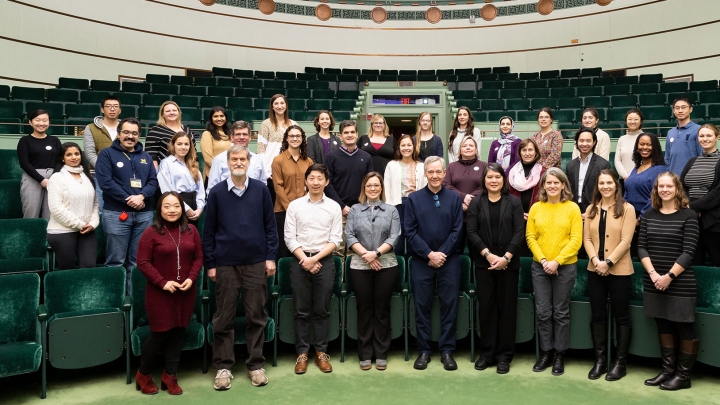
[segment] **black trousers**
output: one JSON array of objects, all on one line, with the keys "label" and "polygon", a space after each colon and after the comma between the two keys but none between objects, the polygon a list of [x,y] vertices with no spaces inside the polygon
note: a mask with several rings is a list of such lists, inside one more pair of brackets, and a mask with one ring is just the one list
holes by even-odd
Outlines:
[{"label": "black trousers", "polygon": [[87,234],[80,234],[80,232],[75,232],[56,234],[47,234],[47,239],[49,244],[54,251],[57,268],[61,270],[71,269],[75,267],[77,261],[80,268],[91,268],[96,267],[97,255],[97,246],[95,229]]},{"label": "black trousers", "polygon": [[659,334],[668,334],[676,336],[680,338],[680,340],[692,340],[697,339],[697,335],[694,322],[675,322],[660,318],[655,318],[656,323]]},{"label": "black trousers", "polygon": [[276,194],[274,188],[274,184],[272,180],[272,178],[268,178],[267,181],[267,186],[269,190],[273,206],[276,200]]},{"label": "black trousers", "polygon": [[162,332],[150,332],[149,338],[143,343],[141,351],[141,364],[139,370],[141,374],[148,375],[152,373],[152,368],[155,358],[159,352],[164,350],[165,358],[165,371],[170,375],[176,375],[184,342],[184,338],[185,328],[178,327]]},{"label": "black trousers", "polygon": [[357,304],[358,352],[359,360],[387,359],[391,341],[390,302],[398,275],[398,266],[388,267],[378,271],[372,270],[366,270],[350,269],[349,274],[352,282]]},{"label": "black trousers", "polygon": [[291,253],[287,247],[284,238],[284,227],[286,215],[285,211],[281,212],[275,212],[275,216],[277,228],[277,232],[279,244],[277,258],[278,262],[280,258],[289,257],[293,254]]},{"label": "black trousers", "polygon": [[515,347],[519,270],[486,270],[488,268],[476,267],[475,273],[478,304],[478,316],[480,332],[480,339],[479,344],[480,358],[490,363],[502,362],[511,362],[514,356]]},{"label": "black trousers", "polygon": [[714,232],[703,230],[701,230],[698,244],[695,253],[693,264],[699,266],[706,266],[706,255],[708,255],[712,266],[716,267],[720,267],[720,246],[718,243],[720,240],[720,232]]},{"label": "black trousers", "polygon": [[[184,203],[186,203],[192,210],[196,210],[197,208],[196,192],[191,192],[193,193],[179,193]],[[194,226],[199,230],[198,225],[199,222],[195,220],[189,220],[188,218],[188,223],[193,225]]]},{"label": "black trousers", "polygon": [[313,346],[316,352],[327,352],[330,315],[330,301],[336,272],[332,255],[328,255],[319,261],[322,266],[318,273],[313,274],[303,269],[295,256],[292,260],[290,270],[291,283],[293,291],[295,341],[297,354],[308,353],[310,346],[310,318],[312,317],[314,336]]},{"label": "black trousers", "polygon": [[[629,309],[632,284],[631,276],[618,276],[610,274],[606,276],[601,276],[594,272],[588,271],[588,293],[591,309],[591,322],[597,324],[606,323],[608,315],[607,310],[607,298],[610,297],[610,304],[617,328],[622,326],[629,327],[631,326],[630,314]],[[586,271],[588,270],[577,270],[580,271]]]},{"label": "black trousers", "polygon": [[216,274],[216,296],[217,310],[212,320],[213,328],[213,367],[217,370],[226,369],[231,370],[235,362],[234,345],[234,323],[236,316],[238,296],[241,296],[245,310],[246,328],[246,338],[248,354],[246,366],[249,371],[263,368],[265,359],[262,354],[267,318],[265,310],[268,294],[265,266],[264,262],[254,264],[245,266],[218,266]]}]

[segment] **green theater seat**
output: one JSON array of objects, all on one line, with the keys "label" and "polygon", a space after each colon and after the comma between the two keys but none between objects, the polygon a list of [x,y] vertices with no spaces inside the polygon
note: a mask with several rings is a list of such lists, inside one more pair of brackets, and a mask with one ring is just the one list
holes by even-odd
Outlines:
[{"label": "green theater seat", "polygon": [[539,78],[539,72],[522,72],[524,73],[519,73],[519,77],[518,75],[519,80],[523,80],[527,81],[532,80],[538,80]]},{"label": "green theater seat", "polygon": [[602,96],[603,90],[603,86],[598,86],[600,87],[594,86],[596,87],[578,87],[576,90],[577,97],[595,97]]},{"label": "green theater seat", "polygon": [[[293,112],[293,120],[298,121],[296,122],[305,121],[313,121],[316,116],[318,112],[319,111],[297,111]],[[337,117],[334,116],[336,119],[337,121]]]},{"label": "green theater seat", "polygon": [[46,98],[46,89],[44,88],[25,87],[19,86],[12,86],[12,98],[15,100],[23,100],[44,101]]},{"label": "green theater seat", "polygon": [[[218,84],[217,83],[218,79],[214,77],[196,77],[191,85],[202,87],[214,86]],[[236,80],[239,84],[239,79],[224,78],[224,79],[229,80]],[[196,95],[201,95],[199,94],[193,94]],[[181,93],[182,95],[182,91],[181,89]],[[201,94],[204,95],[206,94]]]},{"label": "green theater seat", "polygon": [[199,103],[200,108],[211,108],[217,106],[226,107],[227,101],[225,97],[217,96],[205,96],[200,98],[200,105]]},{"label": "green theater seat", "polygon": [[218,77],[218,76],[227,77],[232,77],[233,75],[233,69],[230,68],[214,67],[212,69],[213,76]]},{"label": "green theater seat", "polygon": [[536,98],[531,100],[530,109],[537,110],[548,107],[546,108],[556,109],[558,105],[558,100],[554,98]]},{"label": "green theater seat", "polygon": [[304,111],[305,109],[305,100],[303,99],[289,99],[287,103],[287,106],[288,110],[293,111]]},{"label": "green theater seat", "polygon": [[638,102],[638,96],[634,95],[618,95],[611,97],[611,101],[613,108],[637,107]]},{"label": "green theater seat", "polygon": [[259,98],[260,96],[260,89],[240,88],[236,88],[235,91],[235,97],[254,98]]},{"label": "green theater seat", "polygon": [[233,97],[235,92],[235,88],[231,87],[226,87],[215,86],[211,87],[207,87],[207,96],[226,97]]},{"label": "green theater seat", "polygon": [[509,110],[526,110],[530,109],[530,100],[526,99],[510,99],[506,100],[506,108]]},{"label": "green theater seat", "polygon": [[263,121],[266,117],[266,112],[262,111],[240,110],[233,110],[233,118],[236,120],[243,120],[251,123],[254,121]]},{"label": "green theater seat", "polygon": [[327,100],[334,99],[335,97],[335,92],[334,90],[324,89],[313,89],[312,92],[312,98],[318,100],[316,99]]},{"label": "green theater seat", "polygon": [[122,82],[122,91],[132,93],[139,93],[143,94],[150,93],[151,87],[149,83],[137,82],[130,81]]},{"label": "green theater seat", "polygon": [[596,87],[601,87],[609,85],[613,85],[617,83],[616,82],[615,77],[611,76],[609,77],[596,77],[592,79],[592,85]]},{"label": "green theater seat", "polygon": [[[132,279],[132,331],[130,337],[133,355],[140,356],[142,345],[150,335],[150,327],[146,312],[145,295],[147,285],[147,281],[144,275],[137,267],[133,267],[131,275]],[[203,303],[203,276],[204,270],[201,270],[196,283],[197,287],[196,301],[194,311],[189,324],[185,331],[184,338],[183,351],[203,348],[203,373],[207,373],[207,347],[205,338],[208,318],[205,318],[206,309]]]},{"label": "green theater seat", "polygon": [[6,100],[10,98],[10,86],[6,85],[0,85],[0,99],[6,99]]},{"label": "green theater seat", "polygon": [[262,98],[267,98],[269,99],[273,97],[278,94],[283,95],[285,95],[285,90],[283,89],[271,88],[264,88],[259,90]]},{"label": "green theater seat", "polygon": [[576,90],[573,86],[568,88],[553,88],[550,90],[550,94],[552,98],[575,98],[576,94]]},{"label": "green theater seat", "polygon": [[628,85],[617,84],[610,86],[604,86],[604,95],[607,96],[630,95],[630,86]]},{"label": "green theater seat", "polygon": [[99,115],[98,109],[98,105],[93,105],[69,104],[65,104],[65,115],[70,118],[82,118],[92,120],[95,116]]},{"label": "green theater seat", "polygon": [[[405,259],[401,256],[397,256],[398,266],[398,277],[393,290],[390,305],[390,330],[391,339],[396,339],[404,335],[405,349],[405,360],[408,360],[409,352],[407,330],[407,302],[409,291],[409,286],[406,280],[406,270]],[[341,362],[344,361],[345,353],[345,335],[356,341],[358,334],[357,321],[358,314],[357,309],[357,300],[352,279],[348,274],[350,268],[351,256],[347,256],[345,263],[346,270],[345,281],[341,286],[340,294],[343,302],[343,312],[342,316],[344,329],[341,333]]]},{"label": "green theater seat", "polygon": [[562,98],[558,99],[558,108],[563,109],[582,109],[583,107],[583,100],[580,98]]},{"label": "green theater seat", "polygon": [[233,110],[238,109],[245,109],[250,110],[252,109],[253,101],[251,98],[229,97],[227,100],[228,108]]},{"label": "green theater seat", "polygon": [[233,76],[237,78],[250,78],[250,79],[254,77],[254,73],[252,70],[238,69],[234,69],[233,72]]},{"label": "green theater seat", "polygon": [[80,103],[85,104],[96,104],[96,107],[98,107],[98,115],[100,115],[99,109],[101,104],[105,98],[110,97],[111,93],[104,91],[80,91]]},{"label": "green theater seat", "polygon": [[638,103],[640,107],[653,106],[662,106],[667,104],[667,95],[663,93],[656,94],[642,94],[638,96]]},{"label": "green theater seat", "polygon": [[53,102],[76,103],[79,101],[79,93],[77,90],[67,89],[48,89],[46,93],[48,102]]},{"label": "green theater seat", "polygon": [[275,75],[278,80],[288,80],[288,81],[292,80],[296,80],[297,77],[295,72],[276,72]]},{"label": "green theater seat", "polygon": [[615,78],[615,83],[618,84],[629,84],[631,85],[638,84],[639,80],[639,76],[619,76]]},{"label": "green theater seat", "polygon": [[40,277],[36,274],[13,274],[0,276],[0,305],[3,309],[3,313],[0,319],[0,378],[35,372],[42,366],[41,379],[41,398],[46,398],[46,379],[45,364],[43,360],[45,353],[45,339],[42,334],[39,322],[44,322],[47,316],[43,307],[39,306],[40,300]]},{"label": "green theater seat", "polygon": [[[20,180],[24,172],[20,166],[16,149],[0,149],[0,180]],[[3,199],[3,204],[9,204],[13,201]],[[19,192],[14,198],[18,200],[17,203],[19,203]]]},{"label": "green theater seat", "polygon": [[569,86],[571,87],[592,86],[592,78],[587,77],[585,78],[580,78],[570,79]]},{"label": "green theater seat", "polygon": [[58,84],[57,88],[64,89],[88,90],[90,84],[88,79],[83,79],[73,78],[59,77]]},{"label": "green theater seat", "polygon": [[199,103],[197,96],[183,95],[173,96],[172,99],[181,109],[186,108],[198,108]]},{"label": "green theater seat", "polygon": [[287,91],[287,95],[289,99],[299,99],[306,100],[311,98],[311,90],[307,89],[297,89],[289,88]]},{"label": "green theater seat", "polygon": [[689,87],[690,91],[718,91],[718,80],[707,80],[705,81],[696,81],[690,82]]},{"label": "green theater seat", "polygon": [[178,93],[182,96],[205,96],[207,93],[207,88],[203,86],[197,87],[190,85],[181,85]]},{"label": "green theater seat", "polygon": [[643,277],[646,272],[643,266],[640,262],[633,262],[634,273],[632,276],[632,283],[630,299],[630,315],[633,328],[633,332],[629,349],[630,354],[646,357],[656,358],[660,357],[657,329],[654,319],[643,314]]},{"label": "green theater seat", "polygon": [[[519,257],[521,265],[519,272],[518,295],[518,302],[516,320],[516,334],[515,343],[523,343],[532,340],[535,335],[535,307],[533,295],[534,289],[533,289],[531,269],[532,257]],[[480,334],[478,327],[478,337]]]},{"label": "green theater seat", "polygon": [[644,74],[639,76],[639,82],[640,84],[649,83],[662,83],[663,81],[663,74]]},{"label": "green theater seat", "polygon": [[590,107],[601,108],[609,108],[611,103],[610,97],[584,97],[584,103],[586,108]]},{"label": "green theater seat", "polygon": [[701,342],[698,357],[698,361],[716,367],[720,367],[720,348],[715,342],[720,331],[720,269],[715,267],[710,267],[698,266],[693,268],[697,284],[697,299],[696,318],[695,322],[697,330],[698,336]]},{"label": "green theater seat", "polygon": [[[47,360],[56,368],[61,369],[87,368],[114,361],[121,356],[125,347],[129,343],[130,329],[129,315],[131,308],[131,298],[125,296],[126,286],[126,270],[120,267],[96,268],[53,271],[46,274],[44,278],[44,304],[47,309],[47,322],[42,324],[43,334],[48,340]],[[130,350],[126,350],[126,383],[130,384]]]},{"label": "green theater seat", "polygon": [[156,84],[169,84],[170,82],[170,76],[168,75],[156,74],[146,74],[146,81],[147,83]]},{"label": "green theater seat", "polygon": [[120,81],[100,80],[90,80],[90,88],[94,91],[105,91],[115,93],[120,91]]},{"label": "green theater seat", "polygon": [[320,100],[314,99],[316,100],[307,100],[306,104],[308,110],[329,110],[330,108],[330,100]]},{"label": "green theater seat", "polygon": [[356,105],[356,100],[333,100],[332,103],[332,110],[335,111],[353,111]]},{"label": "green theater seat", "polygon": [[5,118],[21,119],[24,114],[24,106],[22,101],[18,101],[12,100],[13,101],[4,100],[0,100],[0,118],[4,119]]},{"label": "green theater seat", "polygon": [[[235,88],[240,87],[240,79],[229,77],[218,77],[215,83],[206,84],[208,86],[213,86],[228,87]],[[199,78],[196,78],[195,84],[196,86],[205,85],[205,84],[200,84],[198,81]]]},{"label": "green theater seat", "polygon": [[594,68],[583,68],[581,71],[581,76],[584,77],[593,77],[600,76],[602,73],[602,68],[598,67]]}]

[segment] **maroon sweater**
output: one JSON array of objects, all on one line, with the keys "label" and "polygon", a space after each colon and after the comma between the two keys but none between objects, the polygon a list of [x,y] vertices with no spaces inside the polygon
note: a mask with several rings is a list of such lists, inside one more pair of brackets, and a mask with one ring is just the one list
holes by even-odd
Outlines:
[{"label": "maroon sweater", "polygon": [[475,196],[481,195],[484,190],[484,180],[482,176],[488,163],[476,158],[471,160],[459,160],[450,164],[447,169],[443,182],[443,186],[458,193],[463,201],[468,193]]},{"label": "maroon sweater", "polygon": [[[137,254],[137,266],[147,278],[145,305],[151,332],[162,332],[177,327],[187,327],[192,316],[197,294],[198,276],[203,263],[203,257],[201,241],[198,230],[193,226],[188,224],[189,230],[181,235],[180,248],[180,280],[177,280],[177,255],[176,246],[170,236],[174,238],[176,243],[179,239],[179,227],[169,227],[164,235],[159,234],[152,225],[144,231],[140,241]],[[163,290],[163,286],[169,281],[175,281],[181,284],[188,278],[194,283],[188,291],[177,290],[173,293]]]}]

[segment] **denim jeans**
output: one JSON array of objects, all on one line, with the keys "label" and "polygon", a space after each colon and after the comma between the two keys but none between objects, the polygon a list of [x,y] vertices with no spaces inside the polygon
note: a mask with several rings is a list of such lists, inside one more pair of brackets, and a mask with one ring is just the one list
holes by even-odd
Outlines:
[{"label": "denim jeans", "polygon": [[106,258],[105,265],[108,267],[122,266],[126,268],[126,294],[130,296],[131,292],[130,276],[132,267],[136,265],[137,252],[139,241],[143,233],[153,222],[153,211],[139,212],[127,212],[128,217],[124,222],[119,219],[121,212],[104,210],[102,217],[103,230],[106,236]]},{"label": "denim jeans", "polygon": [[101,189],[98,184],[97,177],[95,177],[95,188],[99,206],[98,205],[99,214],[102,216],[104,203],[103,202],[103,193]]}]

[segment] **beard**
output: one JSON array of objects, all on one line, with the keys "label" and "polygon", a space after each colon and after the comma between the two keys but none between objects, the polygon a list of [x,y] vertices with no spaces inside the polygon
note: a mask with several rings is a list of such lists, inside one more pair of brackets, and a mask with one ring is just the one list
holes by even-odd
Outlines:
[{"label": "beard", "polygon": [[239,169],[235,169],[231,172],[232,176],[238,177],[241,177],[246,175],[246,170]]}]

